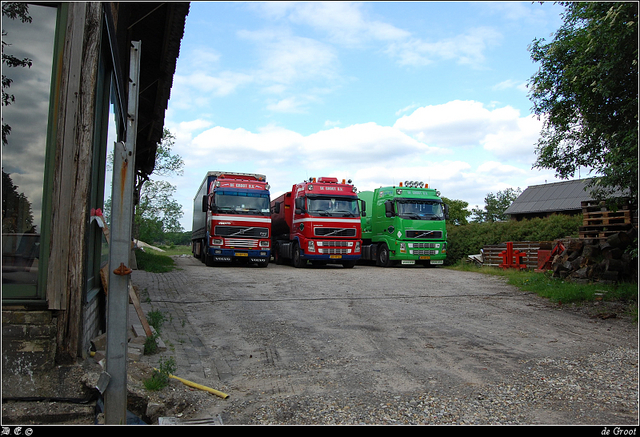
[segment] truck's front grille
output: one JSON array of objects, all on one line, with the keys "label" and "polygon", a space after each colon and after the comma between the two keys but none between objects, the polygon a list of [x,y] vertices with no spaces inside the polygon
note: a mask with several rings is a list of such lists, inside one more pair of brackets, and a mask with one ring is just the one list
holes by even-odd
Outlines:
[{"label": "truck's front grille", "polygon": [[237,248],[254,248],[258,247],[258,240],[253,239],[239,239],[225,238],[225,246]]},{"label": "truck's front grille", "polygon": [[344,248],[320,248],[322,249],[318,249],[318,252],[322,254],[348,254],[350,253],[350,249]]},{"label": "truck's front grille", "polygon": [[439,243],[409,243],[411,244],[410,248],[411,247],[419,249],[423,249],[427,248],[431,249],[439,247]]},{"label": "truck's front grille", "polygon": [[320,247],[349,247],[353,246],[353,242],[351,241],[318,241],[317,244]]},{"label": "truck's front grille", "polygon": [[243,238],[269,238],[269,229],[262,227],[231,226],[215,226],[214,231],[215,236]]},{"label": "truck's front grille", "polygon": [[438,250],[432,250],[428,249],[430,250],[411,250],[411,254],[416,255],[434,255],[438,254]]}]

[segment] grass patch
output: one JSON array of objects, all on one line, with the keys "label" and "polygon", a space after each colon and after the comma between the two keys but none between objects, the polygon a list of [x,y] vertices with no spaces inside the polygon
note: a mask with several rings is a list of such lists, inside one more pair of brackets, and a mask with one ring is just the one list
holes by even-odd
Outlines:
[{"label": "grass patch", "polygon": [[162,255],[170,256],[183,255],[192,255],[192,249],[191,245],[175,245],[165,246],[161,245],[156,247],[163,250]]},{"label": "grass patch", "polygon": [[174,260],[170,256],[151,250],[135,250],[137,265],[138,269],[150,272],[159,273],[171,272],[175,266]]},{"label": "grass patch", "polygon": [[524,291],[531,292],[555,302],[562,303],[574,303],[589,302],[597,300],[613,300],[633,302],[637,304],[638,296],[638,283],[601,284],[597,283],[581,284],[552,277],[550,272],[543,273],[526,270],[522,271],[511,269],[504,269],[492,267],[480,267],[460,261],[456,265],[446,268],[463,271],[469,271],[505,277],[508,283]]}]

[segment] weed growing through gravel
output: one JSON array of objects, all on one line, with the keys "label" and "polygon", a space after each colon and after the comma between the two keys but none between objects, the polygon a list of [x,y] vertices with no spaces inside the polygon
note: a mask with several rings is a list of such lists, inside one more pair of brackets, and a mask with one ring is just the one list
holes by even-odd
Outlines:
[{"label": "weed growing through gravel", "polygon": [[155,331],[153,335],[149,336],[145,339],[144,348],[144,355],[150,355],[156,353],[157,349],[157,339],[160,335],[160,331],[165,321],[167,320],[165,315],[163,312],[154,310],[147,314],[147,321],[151,327],[153,327]]},{"label": "weed growing through gravel", "polygon": [[172,356],[166,360],[159,359],[158,369],[154,369],[151,377],[143,381],[145,388],[151,391],[156,391],[161,390],[168,385],[169,380],[170,376],[174,373],[177,367],[175,360]]}]

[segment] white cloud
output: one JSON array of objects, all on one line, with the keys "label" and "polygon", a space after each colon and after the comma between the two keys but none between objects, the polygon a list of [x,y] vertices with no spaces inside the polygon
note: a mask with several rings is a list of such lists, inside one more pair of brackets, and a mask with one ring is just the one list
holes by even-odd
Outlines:
[{"label": "white cloud", "polygon": [[460,64],[478,68],[484,65],[485,57],[484,52],[489,48],[498,44],[502,37],[500,33],[489,27],[479,27],[454,37],[432,42],[426,41],[415,37],[391,43],[386,50],[389,55],[397,59],[400,65],[418,66],[430,64],[437,61],[448,60],[453,60]]},{"label": "white cloud", "polygon": [[501,82],[493,86],[492,90],[496,91],[500,91],[508,89],[512,89],[514,88],[522,92],[527,93],[528,91],[527,82],[523,81],[517,81],[510,79]]},{"label": "white cloud", "polygon": [[337,55],[332,47],[310,38],[295,36],[285,30],[281,31],[266,30],[250,31],[245,30],[238,33],[240,37],[254,42],[258,47],[260,55],[260,68],[255,74],[260,81],[269,85],[278,84],[284,84],[288,85],[298,82],[310,82],[320,79],[332,79],[336,77],[337,61]]},{"label": "white cloud", "polygon": [[447,148],[466,147],[473,147],[485,142],[485,148],[490,151],[505,152],[509,149],[501,147],[501,142],[507,137],[499,133],[510,133],[519,137],[523,137],[522,128],[529,136],[532,123],[527,119],[522,119],[518,110],[508,106],[489,110],[481,102],[456,100],[440,105],[425,106],[417,109],[409,115],[404,116],[397,120],[394,127],[412,136],[429,145]]},{"label": "white cloud", "polygon": [[305,25],[324,33],[331,42],[343,46],[358,46],[373,41],[384,41],[395,40],[409,37],[410,33],[393,25],[369,18],[364,10],[365,4],[361,3],[339,2],[291,2],[277,3],[269,2],[260,4],[261,10],[274,19],[285,19],[296,25]]},{"label": "white cloud", "polygon": [[482,173],[494,176],[507,177],[520,176],[525,176],[528,172],[520,168],[510,165],[505,164],[495,161],[487,161],[479,165],[477,169],[478,173]]},{"label": "white cloud", "polygon": [[485,150],[492,152],[495,156],[511,158],[521,162],[529,163],[535,160],[534,152],[543,124],[535,115],[530,115],[526,117],[520,117],[501,124],[500,127],[492,132],[487,133],[481,142]]},{"label": "white cloud", "polygon": [[303,102],[299,99],[295,97],[289,97],[267,105],[267,109],[274,112],[287,113],[304,113]]}]

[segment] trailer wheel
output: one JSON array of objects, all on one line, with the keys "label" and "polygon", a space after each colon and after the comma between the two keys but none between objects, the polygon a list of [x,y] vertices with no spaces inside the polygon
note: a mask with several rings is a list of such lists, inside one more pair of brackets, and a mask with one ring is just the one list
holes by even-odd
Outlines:
[{"label": "trailer wheel", "polygon": [[293,266],[296,268],[300,268],[305,266],[306,264],[306,260],[303,260],[300,252],[300,248],[298,244],[295,244],[293,250]]},{"label": "trailer wheel", "polygon": [[377,265],[383,267],[388,267],[391,265],[389,249],[385,242],[380,247],[377,254]]}]

